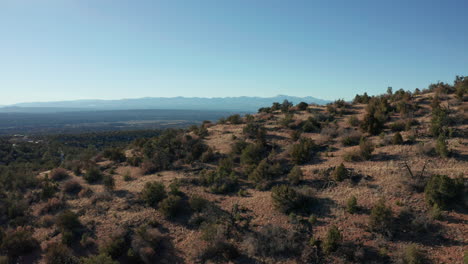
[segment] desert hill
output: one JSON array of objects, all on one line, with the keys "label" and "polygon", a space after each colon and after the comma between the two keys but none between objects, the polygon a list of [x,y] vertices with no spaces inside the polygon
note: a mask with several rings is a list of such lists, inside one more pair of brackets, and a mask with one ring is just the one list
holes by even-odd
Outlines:
[{"label": "desert hill", "polygon": [[437,83],[422,91],[409,92],[401,90],[374,97],[359,94],[352,103],[341,100],[325,105],[301,103],[294,106],[287,101],[259,109],[259,113],[245,116],[232,115],[215,123],[207,122],[186,130],[168,130],[156,137],[138,139],[124,148],[109,148],[87,159],[65,159],[58,168],[41,172],[36,175],[37,184],[22,190],[28,209],[23,214],[29,218],[16,225],[15,213],[2,218],[1,254],[20,263],[35,261],[42,263],[124,263],[462,263],[467,261],[468,216],[467,212],[468,146],[467,90],[468,80],[465,76],[453,85]]}]

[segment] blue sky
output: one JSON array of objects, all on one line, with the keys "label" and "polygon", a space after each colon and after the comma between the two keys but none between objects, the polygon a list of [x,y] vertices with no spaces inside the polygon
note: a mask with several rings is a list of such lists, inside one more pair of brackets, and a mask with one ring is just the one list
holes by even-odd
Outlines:
[{"label": "blue sky", "polygon": [[455,75],[468,75],[468,12],[468,1],[399,1],[368,0],[364,1],[262,0],[169,0],[165,1],[151,0],[0,0],[0,104],[33,101],[46,101],[95,98],[104,99],[186,96],[214,97],[223,96],[273,96],[279,94],[317,97],[326,99],[351,98],[357,93],[367,92],[373,94],[385,92],[387,86],[406,89],[423,88],[432,82],[441,81],[452,82]]}]

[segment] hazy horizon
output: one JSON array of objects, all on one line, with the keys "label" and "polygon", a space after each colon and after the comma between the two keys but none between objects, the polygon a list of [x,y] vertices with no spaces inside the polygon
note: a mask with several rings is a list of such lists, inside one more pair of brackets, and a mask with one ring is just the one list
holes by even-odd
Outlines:
[{"label": "hazy horizon", "polygon": [[327,100],[342,99],[350,100],[355,94],[367,92],[372,95],[385,92],[387,88],[410,90],[427,87],[432,82],[442,81],[451,83],[455,75],[467,75],[468,68],[467,36],[464,32],[468,2],[459,0],[441,1],[312,1],[222,1],[136,1],[46,0],[42,1],[22,0],[5,0],[0,2],[0,34],[4,37],[0,43],[1,105],[9,105],[22,102],[42,102],[87,99],[115,100],[125,98],[160,97],[228,97],[249,96],[270,97],[280,94],[302,97],[311,96]]}]

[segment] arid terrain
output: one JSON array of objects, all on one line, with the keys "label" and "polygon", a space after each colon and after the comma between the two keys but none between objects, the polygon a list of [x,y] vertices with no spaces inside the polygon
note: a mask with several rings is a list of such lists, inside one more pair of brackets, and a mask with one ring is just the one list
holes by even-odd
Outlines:
[{"label": "arid terrain", "polygon": [[[54,169],[35,172],[35,184],[19,191],[27,208],[19,215],[2,208],[9,215],[1,218],[0,241],[0,263],[80,263],[242,263],[467,263],[468,239],[467,188],[468,174],[468,104],[465,93],[458,92],[460,84],[450,85],[440,83],[417,92],[393,91],[378,97],[357,96],[352,104],[342,100],[326,105],[291,104],[287,101],[260,109],[258,115],[232,116],[215,123],[207,122],[186,130],[167,130],[157,137],[137,140],[123,148],[109,148],[85,159],[66,158]],[[2,199],[15,199],[4,186]],[[15,222],[16,215],[27,218]]]}]

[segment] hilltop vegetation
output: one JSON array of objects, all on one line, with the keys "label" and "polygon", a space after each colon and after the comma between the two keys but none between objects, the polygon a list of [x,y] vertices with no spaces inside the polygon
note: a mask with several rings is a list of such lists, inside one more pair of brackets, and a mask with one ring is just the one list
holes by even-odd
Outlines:
[{"label": "hilltop vegetation", "polygon": [[19,141],[14,138],[6,138],[1,141],[0,193],[0,263],[29,263],[35,261],[43,263],[461,263],[466,257],[467,212],[468,124],[468,77],[457,77],[454,84],[436,83],[423,90],[409,91],[388,89],[387,93],[379,96],[357,95],[352,103],[341,100],[322,106],[299,102],[295,105],[287,100],[262,108],[254,115],[234,115],[221,119],[216,123],[206,121],[187,129],[159,131],[134,136],[130,134],[65,136],[35,139],[36,143]]}]

